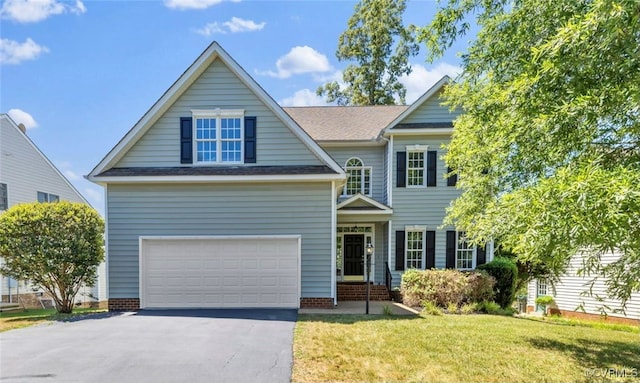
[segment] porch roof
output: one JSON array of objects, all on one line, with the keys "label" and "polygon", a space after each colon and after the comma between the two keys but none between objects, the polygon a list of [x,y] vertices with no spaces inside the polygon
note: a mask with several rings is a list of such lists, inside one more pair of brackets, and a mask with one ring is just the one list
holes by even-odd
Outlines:
[{"label": "porch roof", "polygon": [[372,216],[370,215],[390,217],[393,213],[392,208],[369,197],[359,193],[337,204],[337,212],[338,216]]}]

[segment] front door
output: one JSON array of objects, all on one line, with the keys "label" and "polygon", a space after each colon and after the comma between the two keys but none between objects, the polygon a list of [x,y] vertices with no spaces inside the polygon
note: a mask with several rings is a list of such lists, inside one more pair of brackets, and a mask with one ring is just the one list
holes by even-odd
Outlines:
[{"label": "front door", "polygon": [[364,235],[356,234],[358,235],[344,235],[343,251],[344,255],[344,276],[364,276]]}]

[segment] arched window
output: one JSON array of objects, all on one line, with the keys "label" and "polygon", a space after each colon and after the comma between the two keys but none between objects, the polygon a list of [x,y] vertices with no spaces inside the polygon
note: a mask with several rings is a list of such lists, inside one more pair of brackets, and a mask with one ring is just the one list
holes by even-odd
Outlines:
[{"label": "arched window", "polygon": [[346,161],[345,170],[349,178],[348,179],[343,194],[345,196],[351,196],[360,193],[369,196],[371,195],[371,167],[365,167],[363,161],[355,156]]}]

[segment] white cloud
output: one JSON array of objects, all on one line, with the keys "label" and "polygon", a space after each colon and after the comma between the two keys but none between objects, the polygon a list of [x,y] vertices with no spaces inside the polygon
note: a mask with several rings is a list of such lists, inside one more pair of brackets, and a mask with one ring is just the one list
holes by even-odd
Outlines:
[{"label": "white cloud", "polygon": [[23,123],[26,129],[30,129],[34,128],[38,126],[38,124],[34,118],[28,113],[22,110],[18,109],[10,109],[7,113],[15,123],[19,124]]},{"label": "white cloud", "polygon": [[332,68],[326,56],[320,53],[314,49],[308,46],[295,46],[287,54],[279,58],[276,63],[277,72],[269,71],[257,71],[258,74],[265,75],[282,79],[288,78],[296,74],[329,72]]},{"label": "white cloud", "polygon": [[329,105],[322,96],[318,96],[315,92],[306,88],[296,91],[293,96],[285,98],[280,101],[280,105],[285,106],[318,106]]},{"label": "white cloud", "polygon": [[413,102],[421,96],[432,86],[445,75],[447,75],[454,78],[461,73],[461,68],[443,62],[430,69],[425,68],[422,64],[412,64],[412,70],[411,74],[400,77],[400,82],[407,88],[406,101],[409,104]]},{"label": "white cloud", "polygon": [[86,7],[80,0],[76,0],[74,5],[53,0],[5,0],[0,10],[0,14],[3,18],[7,18],[22,23],[29,23],[38,22],[46,19],[51,16],[66,13],[82,14],[86,12]]},{"label": "white cloud", "polygon": [[164,3],[166,7],[173,9],[183,10],[192,9],[205,9],[212,6],[216,5],[222,2],[224,0],[165,0]]},{"label": "white cloud", "polygon": [[252,20],[247,20],[236,17],[232,17],[231,20],[221,23],[215,22],[206,24],[203,28],[197,29],[196,32],[202,35],[207,36],[218,33],[222,34],[231,33],[249,32],[262,30],[267,22],[257,23]]},{"label": "white cloud", "polygon": [[81,178],[78,174],[73,171],[69,169],[67,169],[63,171],[63,173],[66,178],[71,181],[80,180]]},{"label": "white cloud", "polygon": [[24,43],[19,43],[19,42],[7,39],[0,39],[0,64],[18,64],[23,61],[35,59],[43,53],[49,52],[49,48],[39,45],[30,38],[27,38]]}]

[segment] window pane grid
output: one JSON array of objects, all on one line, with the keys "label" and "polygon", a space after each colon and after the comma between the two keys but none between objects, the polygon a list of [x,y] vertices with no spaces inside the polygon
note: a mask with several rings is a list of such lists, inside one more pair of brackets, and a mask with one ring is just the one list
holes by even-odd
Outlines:
[{"label": "window pane grid", "polygon": [[423,262],[422,262],[424,251],[424,233],[421,231],[407,231],[406,258],[406,265],[408,269],[412,268],[423,269]]},{"label": "window pane grid", "polygon": [[472,246],[467,242],[464,233],[460,232],[459,231],[458,236],[456,254],[456,269],[473,269],[473,254],[474,250]]},{"label": "window pane grid", "polygon": [[349,177],[346,185],[344,189],[344,195],[349,196],[359,193],[366,195],[371,195],[371,168],[365,168],[362,161],[357,158],[350,158],[346,164],[345,171]]},{"label": "window pane grid", "polygon": [[409,186],[424,186],[424,152],[420,151],[420,152],[408,152],[407,159],[407,182]]},{"label": "window pane grid", "polygon": [[196,118],[196,153],[198,162],[242,162],[242,122],[241,118]]}]

